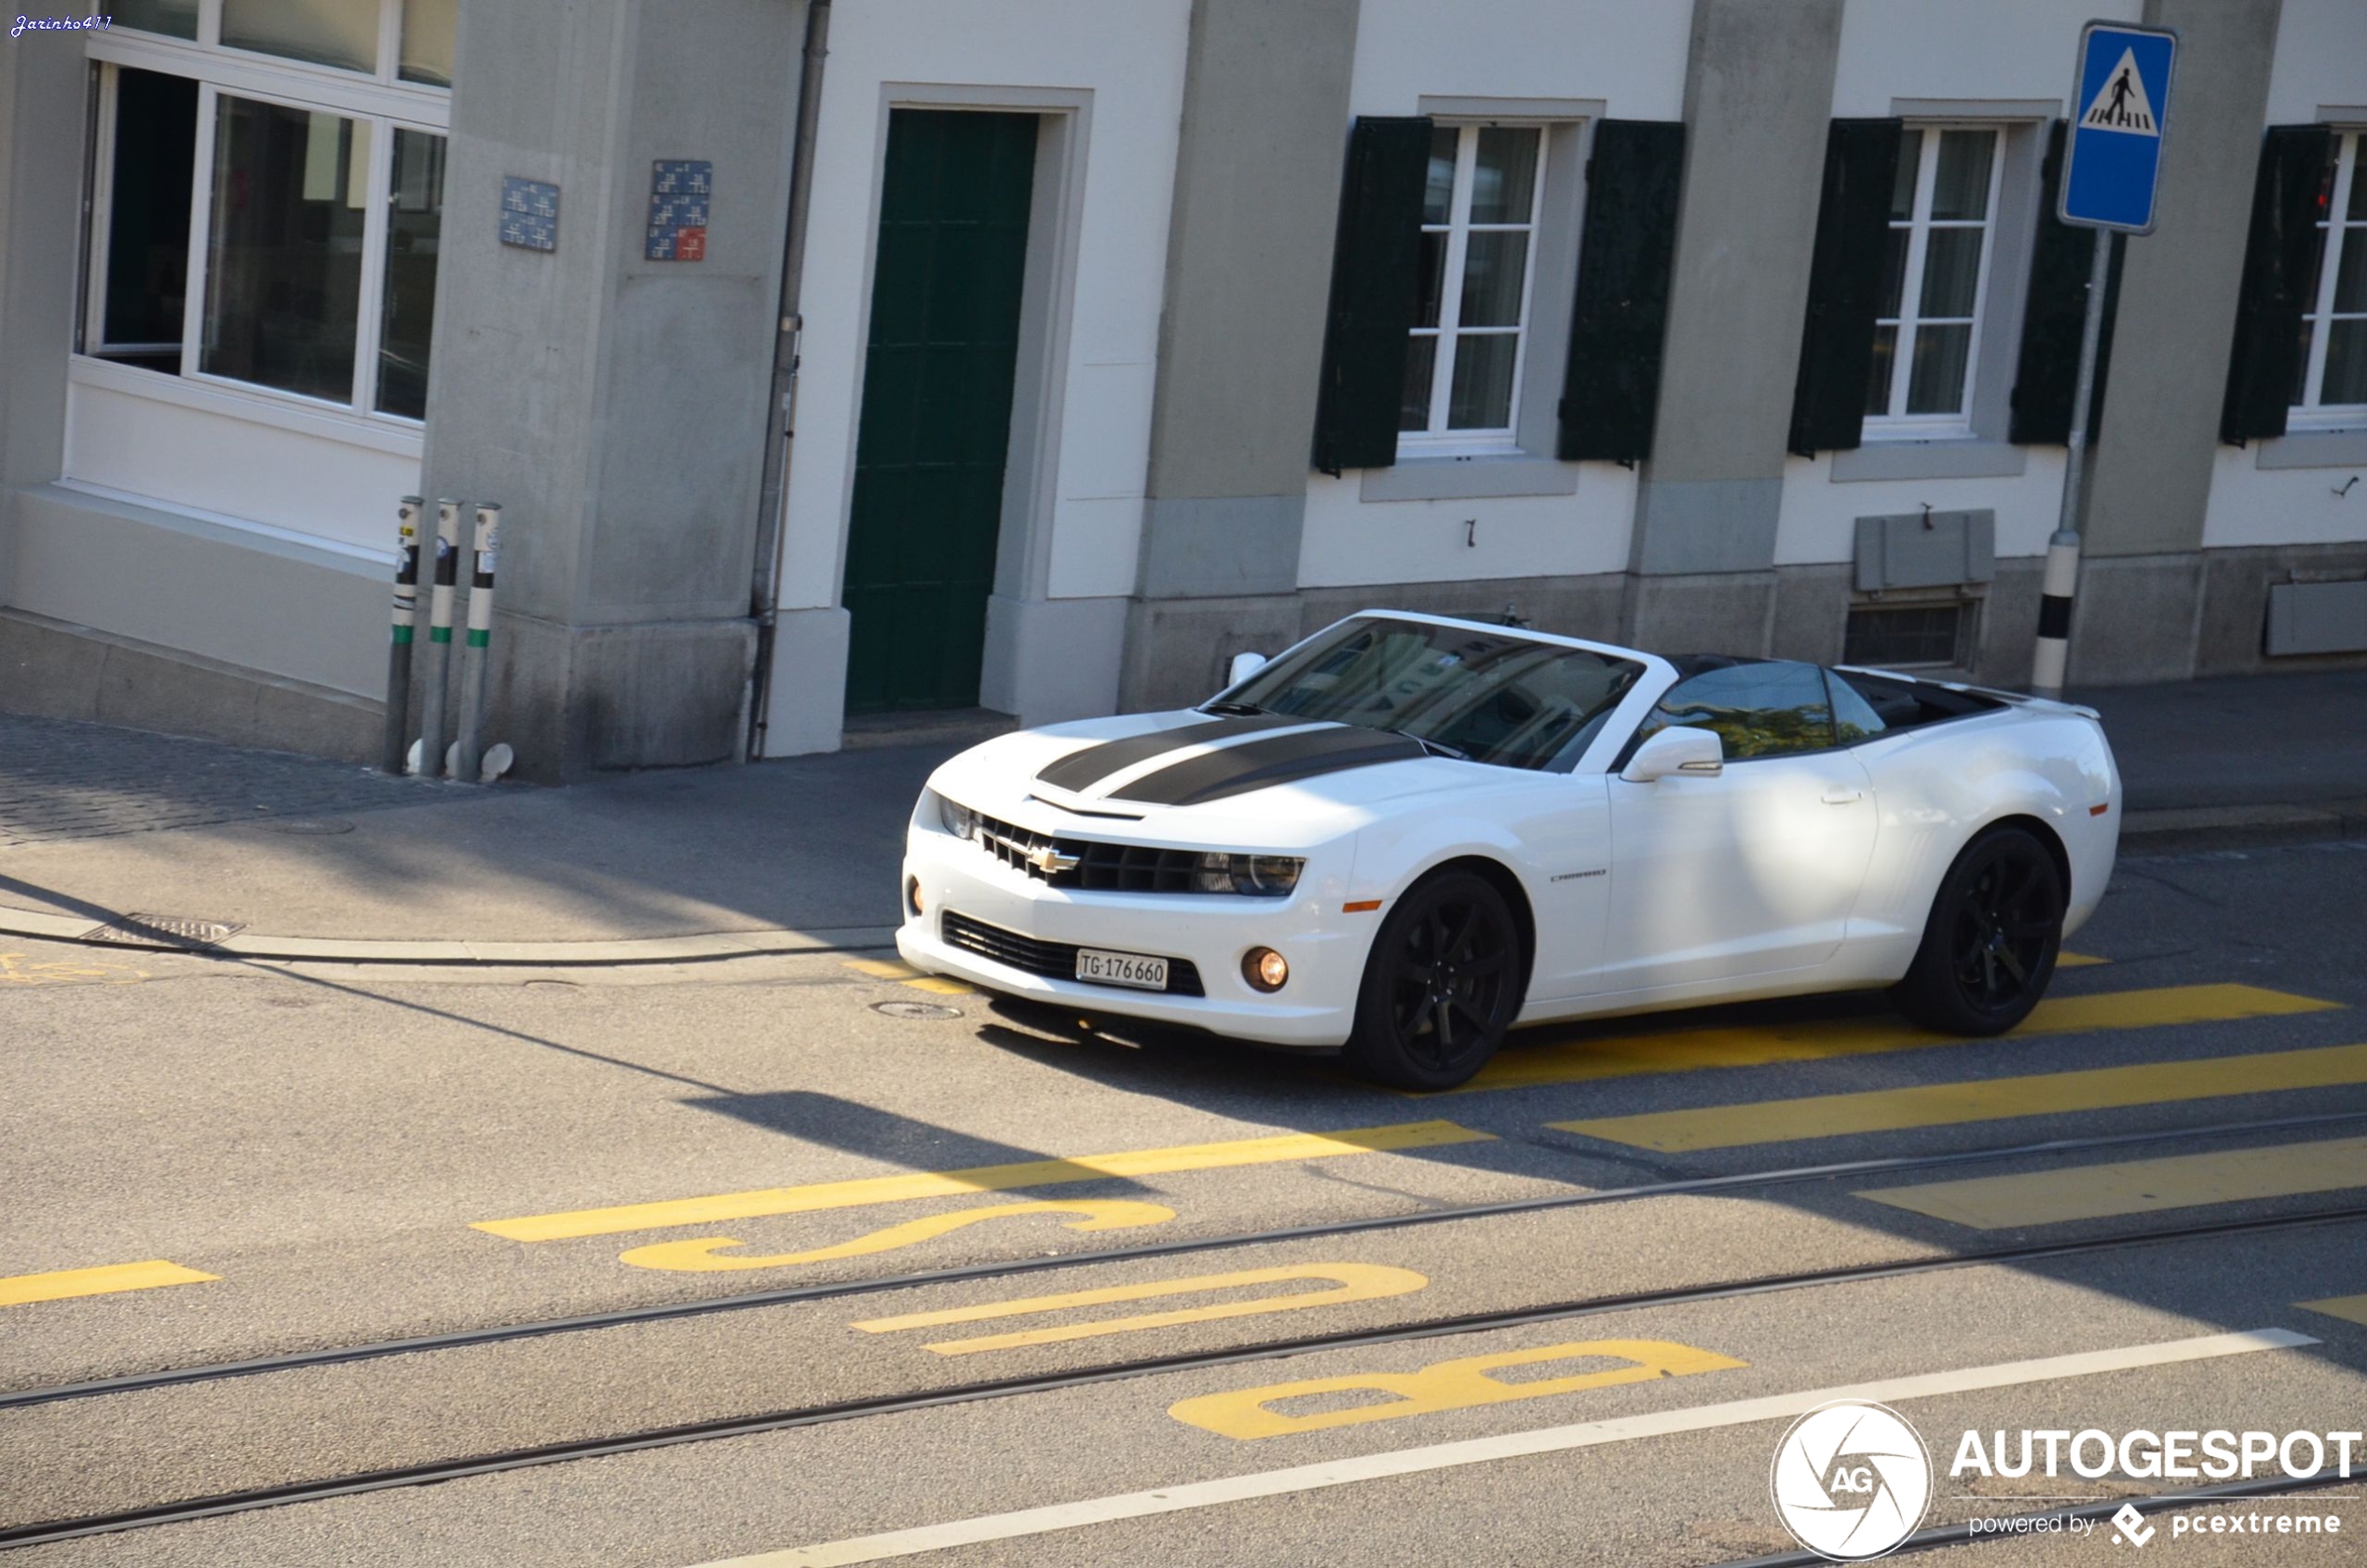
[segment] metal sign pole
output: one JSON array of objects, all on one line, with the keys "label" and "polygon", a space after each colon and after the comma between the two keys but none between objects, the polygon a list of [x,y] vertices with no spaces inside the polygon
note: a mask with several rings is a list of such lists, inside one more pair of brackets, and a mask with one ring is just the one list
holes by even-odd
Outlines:
[{"label": "metal sign pole", "polygon": [[2094,254],[2085,312],[2070,429],[2063,492],[2058,529],[2051,537],[2045,561],[2032,686],[2034,694],[2052,700],[2060,698],[2066,673],[2068,640],[2080,560],[2080,527],[2088,429],[2113,242],[2110,231],[2094,231]]},{"label": "metal sign pole", "polygon": [[2095,237],[2067,446],[2060,515],[2046,553],[2031,686],[2037,697],[2059,700],[2067,677],[2068,645],[2079,571],[2087,435],[2095,391],[2099,348],[2115,233],[2148,234],[2155,228],[2160,173],[2179,41],[2174,30],[2090,20],[2081,31],[2058,182],[2055,219],[2065,225],[2088,228]]}]

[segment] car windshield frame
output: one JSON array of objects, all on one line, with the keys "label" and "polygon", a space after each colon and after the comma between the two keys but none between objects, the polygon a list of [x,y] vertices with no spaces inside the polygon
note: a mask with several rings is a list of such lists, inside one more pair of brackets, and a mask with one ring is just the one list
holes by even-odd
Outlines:
[{"label": "car windshield frame", "polygon": [[1204,711],[1263,714],[1314,722],[1344,723],[1404,736],[1454,759],[1527,771],[1569,772],[1649,670],[1642,659],[1523,634],[1515,629],[1367,615],[1344,620],[1284,653],[1204,706]]}]

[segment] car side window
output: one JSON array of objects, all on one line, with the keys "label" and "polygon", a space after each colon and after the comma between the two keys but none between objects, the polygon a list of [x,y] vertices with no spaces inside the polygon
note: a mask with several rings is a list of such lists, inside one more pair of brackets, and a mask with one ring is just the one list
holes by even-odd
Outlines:
[{"label": "car side window", "polygon": [[1869,739],[1883,732],[1887,728],[1884,718],[1870,701],[1851,682],[1837,672],[1827,671],[1826,675],[1833,703],[1838,743],[1847,745]]},{"label": "car side window", "polygon": [[1833,711],[1820,667],[1798,662],[1771,661],[1731,664],[1704,671],[1675,685],[1637,729],[1638,742],[1660,729],[1679,725],[1710,729],[1720,736],[1727,759],[1739,760],[1825,749],[1836,744]]}]

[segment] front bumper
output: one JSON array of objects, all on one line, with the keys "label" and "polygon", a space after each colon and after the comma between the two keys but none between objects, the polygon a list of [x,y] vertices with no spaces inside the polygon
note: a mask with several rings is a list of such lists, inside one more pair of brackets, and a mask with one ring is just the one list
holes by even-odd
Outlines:
[{"label": "front bumper", "polygon": [[[896,940],[900,956],[916,968],[969,982],[990,991],[1099,1013],[1184,1025],[1249,1041],[1306,1048],[1339,1047],[1350,1032],[1366,955],[1379,920],[1379,912],[1342,913],[1339,895],[1346,878],[1310,864],[1296,891],[1286,899],[1211,894],[1075,892],[1051,887],[970,843],[916,822],[909,835],[901,888],[920,887],[923,913],[914,914],[908,899]],[[948,942],[941,922],[947,910],[1030,941],[1188,961],[1197,972],[1203,995],[1148,991],[1035,972]],[[1243,956],[1257,947],[1271,947],[1288,959],[1292,975],[1280,991],[1266,994],[1251,988],[1241,970]]]}]

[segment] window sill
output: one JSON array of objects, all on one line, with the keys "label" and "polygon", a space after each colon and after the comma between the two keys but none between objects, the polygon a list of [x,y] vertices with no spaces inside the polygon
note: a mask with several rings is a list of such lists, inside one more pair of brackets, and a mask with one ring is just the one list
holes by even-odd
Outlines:
[{"label": "window sill", "polygon": [[69,360],[69,378],[74,383],[308,435],[326,438],[396,456],[417,459],[423,447],[423,426],[397,423],[390,416],[362,416],[330,406],[280,398],[265,390],[251,391],[212,380],[180,377],[76,354]]},{"label": "window sill", "polygon": [[1360,498],[1366,502],[1573,495],[1577,489],[1578,466],[1523,454],[1498,456],[1404,457],[1391,467],[1361,470]]},{"label": "window sill", "polygon": [[2367,428],[2341,429],[2291,429],[2285,436],[2256,441],[2254,465],[2258,470],[2367,466]]},{"label": "window sill", "polygon": [[1971,438],[1918,440],[1891,437],[1869,438],[1858,448],[1839,450],[1833,454],[1829,482],[1838,484],[1891,480],[1953,478],[2018,477],[2026,471],[2027,455],[2023,448],[2003,442]]}]

